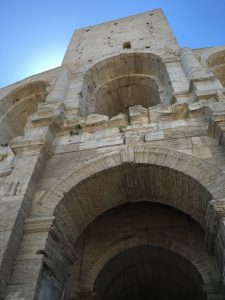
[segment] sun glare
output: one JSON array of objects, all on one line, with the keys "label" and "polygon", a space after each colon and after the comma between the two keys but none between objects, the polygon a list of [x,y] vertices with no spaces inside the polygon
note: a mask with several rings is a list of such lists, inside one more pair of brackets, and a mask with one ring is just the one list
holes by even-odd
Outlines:
[{"label": "sun glare", "polygon": [[22,67],[21,71],[27,70],[25,71],[27,72],[22,74],[23,78],[34,75],[35,74],[41,73],[48,70],[55,68],[61,65],[65,51],[65,49],[54,49],[50,48],[52,49],[37,49],[40,51],[36,52],[38,51],[33,52],[30,56],[26,58],[25,64],[23,64],[23,69]]}]

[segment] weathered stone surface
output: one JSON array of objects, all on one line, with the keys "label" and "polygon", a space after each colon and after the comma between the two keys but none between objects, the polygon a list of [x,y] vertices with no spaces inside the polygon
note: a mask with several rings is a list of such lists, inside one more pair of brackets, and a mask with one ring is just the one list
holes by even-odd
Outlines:
[{"label": "weathered stone surface", "polygon": [[14,166],[13,163],[14,158],[14,154],[11,149],[10,147],[1,147],[0,145],[0,177],[2,176],[6,176],[10,174],[11,173]]},{"label": "weathered stone surface", "polygon": [[140,105],[135,105],[137,106],[130,106],[129,109],[129,114],[131,125],[142,125],[149,122],[148,111],[148,110]]},{"label": "weathered stone surface", "polygon": [[124,114],[121,113],[113,117],[109,120],[109,125],[112,129],[114,127],[123,128],[128,126],[128,116],[125,114]]},{"label": "weathered stone surface", "polygon": [[86,131],[89,132],[94,132],[108,127],[108,122],[109,118],[108,116],[93,114],[88,116],[87,116],[85,124],[86,126]]}]

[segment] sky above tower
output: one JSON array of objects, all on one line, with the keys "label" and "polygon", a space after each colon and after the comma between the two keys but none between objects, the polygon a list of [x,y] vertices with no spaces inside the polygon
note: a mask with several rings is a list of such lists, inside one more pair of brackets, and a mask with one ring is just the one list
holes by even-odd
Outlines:
[{"label": "sky above tower", "polygon": [[205,47],[225,45],[225,1],[223,0],[152,0],[85,0],[81,1],[71,0],[6,0],[1,0],[0,5],[1,16],[0,23],[0,34],[1,38],[0,43],[0,88],[30,76],[58,66],[60,65],[71,37],[74,30],[81,28],[140,13],[157,8],[162,8],[170,24],[181,47],[201,48]]}]

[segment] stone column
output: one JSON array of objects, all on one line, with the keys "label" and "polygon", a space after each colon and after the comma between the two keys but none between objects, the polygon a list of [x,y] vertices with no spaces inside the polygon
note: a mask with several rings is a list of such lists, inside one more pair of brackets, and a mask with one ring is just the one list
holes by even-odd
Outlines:
[{"label": "stone column", "polygon": [[47,102],[64,102],[68,88],[69,84],[69,79],[70,71],[65,67],[63,67],[63,68],[60,72],[52,92],[47,96],[46,101]]},{"label": "stone column", "polygon": [[31,198],[40,177],[40,173],[43,168],[45,159],[44,143],[31,144],[30,141],[15,140],[11,142],[11,147],[15,155],[14,162],[14,168],[10,175],[6,176],[0,187],[0,222],[1,226],[0,237],[0,294],[3,295],[10,279],[11,271],[13,268],[14,260],[17,254],[23,235],[23,223],[30,210]]},{"label": "stone column", "polygon": [[[0,189],[0,196],[6,211],[3,210],[3,215],[1,219],[7,227],[0,235],[1,246],[0,259],[0,264],[1,294],[3,296],[7,285],[6,299],[34,299],[33,295],[35,291],[32,281],[37,282],[43,262],[44,253],[32,253],[32,255],[26,257],[30,243],[36,245],[35,249],[38,250],[44,248],[39,246],[42,240],[46,240],[49,232],[38,226],[38,234],[31,240],[23,236],[24,232],[24,221],[29,214],[32,201],[32,197],[36,187],[39,182],[47,160],[49,155],[49,149],[55,133],[55,127],[61,119],[63,115],[63,104],[58,102],[46,103],[39,104],[37,113],[31,116],[25,128],[25,136],[13,139],[10,143],[11,148],[15,155],[14,162],[14,168],[11,174],[6,177]],[[13,268],[13,273],[10,280],[10,272]],[[25,241],[29,244],[24,246]]]},{"label": "stone column", "polygon": [[178,102],[179,103],[180,98],[182,103],[187,101],[188,103],[188,98],[187,96],[189,92],[189,82],[183,69],[181,65],[181,63],[178,57],[173,57],[169,59],[166,59],[165,63],[166,69],[166,74],[168,77],[168,81],[170,81],[172,86],[173,97],[172,101]]},{"label": "stone column", "polygon": [[181,64],[183,69],[189,81],[190,85],[189,89],[193,95],[196,100],[204,99],[208,99],[212,97],[216,97],[217,91],[223,91],[223,88],[221,84],[218,79],[216,79],[212,72],[208,69],[202,66],[195,56],[193,52],[190,48],[183,48],[180,50],[180,54]]},{"label": "stone column", "polygon": [[190,48],[182,48],[180,51],[181,64],[185,73],[187,76],[189,80],[212,77],[213,75],[210,71],[205,69],[200,63],[197,59],[194,54]]},{"label": "stone column", "polygon": [[53,216],[48,217],[30,218],[25,221],[24,228],[24,234],[20,249],[17,258],[18,259],[14,268],[14,272],[7,290],[5,300],[17,300],[21,299],[28,300],[37,299],[44,300],[43,295],[53,294],[56,287],[58,288],[58,291],[54,297],[55,300],[61,300],[61,298],[65,284],[67,280],[67,271],[69,266],[74,262],[75,258],[74,250],[68,242],[61,230],[55,221]]}]

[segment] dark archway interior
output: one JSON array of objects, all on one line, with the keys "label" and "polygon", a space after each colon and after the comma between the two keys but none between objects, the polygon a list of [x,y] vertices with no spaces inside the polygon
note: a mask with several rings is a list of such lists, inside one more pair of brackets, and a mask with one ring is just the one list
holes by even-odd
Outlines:
[{"label": "dark archway interior", "polygon": [[160,300],[202,300],[207,298],[201,288],[202,284],[201,278],[192,264],[178,254],[169,250],[160,247],[152,246],[142,246],[127,250],[116,256],[107,263],[99,274],[96,280],[94,290],[94,300],[145,300],[149,299]]},{"label": "dark archway interior", "polygon": [[109,300],[117,299],[121,300],[132,299],[149,299],[149,295],[153,295],[151,299],[184,299],[188,300],[195,299],[205,299],[202,290],[203,283],[215,282],[217,277],[214,277],[214,268],[204,244],[204,230],[189,216],[169,206],[157,203],[142,201],[137,203],[127,203],[115,207],[102,214],[89,224],[75,244],[74,250],[77,256],[75,261],[68,271],[68,281],[65,293],[65,300],[76,299],[77,292],[82,299]]}]

